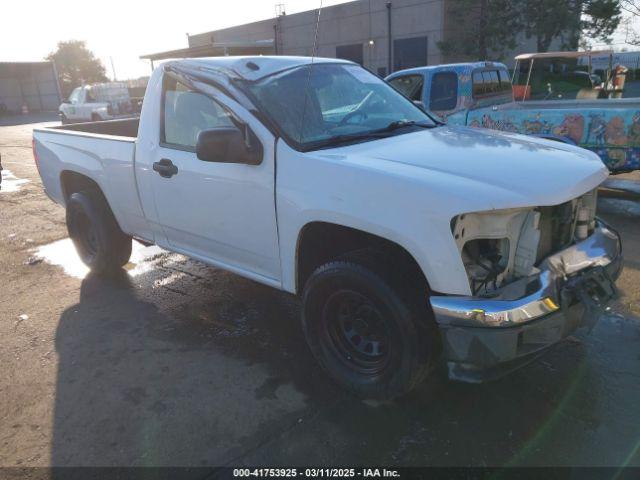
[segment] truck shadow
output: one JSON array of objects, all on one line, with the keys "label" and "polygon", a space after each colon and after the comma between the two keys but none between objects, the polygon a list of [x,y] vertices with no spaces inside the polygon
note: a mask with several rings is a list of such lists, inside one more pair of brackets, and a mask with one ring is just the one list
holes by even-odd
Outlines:
[{"label": "truck shadow", "polygon": [[[51,465],[56,466],[188,466],[236,464],[273,465],[335,464],[442,465],[503,465],[565,463],[579,457],[603,420],[610,397],[597,361],[589,359],[589,344],[574,338],[540,361],[500,381],[480,386],[455,385],[437,376],[406,398],[386,404],[365,403],[341,391],[318,369],[305,344],[298,322],[298,301],[285,294],[205,266],[205,275],[187,276],[173,283],[171,292],[157,288],[158,278],[136,277],[135,283],[124,273],[108,281],[90,275],[82,281],[79,302],[62,313],[56,336],[56,347],[59,359]],[[600,457],[611,461],[609,447],[600,447]]]}]

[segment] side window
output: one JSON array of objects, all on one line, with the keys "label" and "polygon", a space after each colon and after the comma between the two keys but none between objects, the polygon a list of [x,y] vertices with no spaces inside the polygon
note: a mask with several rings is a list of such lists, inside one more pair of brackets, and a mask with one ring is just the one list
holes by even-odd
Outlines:
[{"label": "side window", "polygon": [[481,72],[475,72],[472,74],[473,94],[474,98],[482,96],[485,94],[485,89],[483,77]]},{"label": "side window", "polygon": [[500,70],[498,71],[500,80],[501,91],[506,92],[510,91],[512,90],[511,79],[507,70]]},{"label": "side window", "polygon": [[91,89],[87,89],[86,91],[86,95],[85,102],[88,103],[94,103],[97,101],[95,96],[92,90]]},{"label": "side window", "polygon": [[495,69],[490,71],[486,71],[482,72],[482,74],[484,81],[485,94],[489,95],[494,94],[499,92],[499,82],[497,72]]},{"label": "side window", "polygon": [[81,87],[76,87],[72,92],[69,97],[69,101],[73,104],[78,103],[79,98],[81,89]]},{"label": "side window", "polygon": [[423,76],[419,75],[409,75],[407,76],[399,77],[392,79],[389,83],[398,91],[413,101],[422,101],[422,94],[424,82]]},{"label": "side window", "polygon": [[217,127],[233,126],[230,114],[215,101],[203,94],[191,90],[184,85],[170,78],[165,78],[163,100],[163,113],[161,139],[164,144],[191,151],[195,151],[198,135],[201,131]]},{"label": "side window", "polygon": [[458,94],[458,78],[456,73],[452,72],[439,72],[433,75],[431,86],[429,110],[442,111],[454,110],[457,106]]},{"label": "side window", "polygon": [[473,93],[473,98],[479,98],[501,94],[509,91],[512,89],[510,79],[507,70],[485,70],[483,71],[477,71],[472,73]]}]

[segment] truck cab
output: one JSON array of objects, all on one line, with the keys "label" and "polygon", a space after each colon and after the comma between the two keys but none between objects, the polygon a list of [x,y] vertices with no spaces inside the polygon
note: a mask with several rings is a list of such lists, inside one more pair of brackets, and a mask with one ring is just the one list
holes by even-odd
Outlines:
[{"label": "truck cab", "polygon": [[459,112],[466,112],[476,108],[511,103],[514,99],[510,76],[505,64],[494,62],[475,62],[471,63],[449,64],[411,69],[394,73],[386,79],[391,85],[413,101],[437,116],[442,120],[447,120],[450,116]]}]

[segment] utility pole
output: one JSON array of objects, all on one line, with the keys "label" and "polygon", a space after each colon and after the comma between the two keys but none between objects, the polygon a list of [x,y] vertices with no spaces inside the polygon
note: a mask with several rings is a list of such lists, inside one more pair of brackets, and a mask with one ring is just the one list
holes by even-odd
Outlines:
[{"label": "utility pole", "polygon": [[388,31],[388,74],[393,73],[393,50],[392,27],[392,5],[391,1],[387,1],[386,4],[387,11]]},{"label": "utility pole", "polygon": [[117,81],[117,78],[114,64],[113,57],[110,56],[110,61],[112,68],[113,76],[113,80],[116,81]]},{"label": "utility pole", "polygon": [[286,8],[284,3],[280,3],[275,5],[275,12],[274,35],[274,44],[275,54],[279,55],[283,54],[282,32],[281,29],[281,17],[286,16]]}]

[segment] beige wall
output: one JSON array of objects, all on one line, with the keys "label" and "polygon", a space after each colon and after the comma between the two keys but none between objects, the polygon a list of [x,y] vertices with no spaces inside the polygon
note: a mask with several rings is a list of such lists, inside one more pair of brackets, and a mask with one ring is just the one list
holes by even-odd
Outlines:
[{"label": "beige wall", "polygon": [[[318,56],[335,57],[337,46],[361,43],[363,47],[364,65],[374,71],[381,67],[388,67],[388,32],[386,0],[365,0],[340,5],[324,9],[321,15],[318,34]],[[428,36],[428,49],[427,56],[429,64],[439,63],[442,59],[436,43],[441,39],[443,19],[443,0],[394,0],[391,5],[393,39],[423,36]],[[316,23],[317,11],[313,11],[281,18],[282,38],[285,53],[296,55],[311,55]],[[374,40],[374,45],[369,45],[369,40]]]},{"label": "beige wall", "polygon": [[[323,9],[318,30],[318,56],[335,57],[337,46],[361,43],[363,46],[364,65],[374,71],[381,67],[388,67],[388,37],[386,0],[360,0]],[[274,26],[278,22],[278,39],[279,53],[287,55],[312,55],[317,15],[317,10],[300,13],[192,36],[189,37],[189,46],[207,45],[213,42],[246,41],[275,39]],[[392,0],[392,27],[394,39],[422,36],[428,36],[428,64],[436,64],[442,60],[436,43],[442,38],[444,0]],[[369,45],[369,40],[374,40],[374,46]]]},{"label": "beige wall", "polygon": [[[318,56],[336,57],[336,46],[362,43],[364,66],[375,72],[388,66],[388,36],[386,0],[359,0],[352,2],[324,8],[321,14],[318,35]],[[317,10],[300,13],[196,35],[189,36],[189,46],[209,45],[214,42],[251,42],[276,39],[274,26],[278,26],[277,45],[278,53],[288,55],[312,55],[317,15]],[[392,34],[394,40],[398,39],[423,36],[428,38],[427,63],[431,65],[452,61],[466,60],[461,58],[444,58],[437,45],[443,38],[445,30],[449,32],[456,26],[446,23],[445,5],[452,0],[392,0]],[[535,40],[522,37],[517,49],[507,55],[507,64],[518,53],[535,51]],[[369,46],[369,40],[373,40],[374,44]],[[555,42],[554,47],[559,48],[559,43]]]}]

